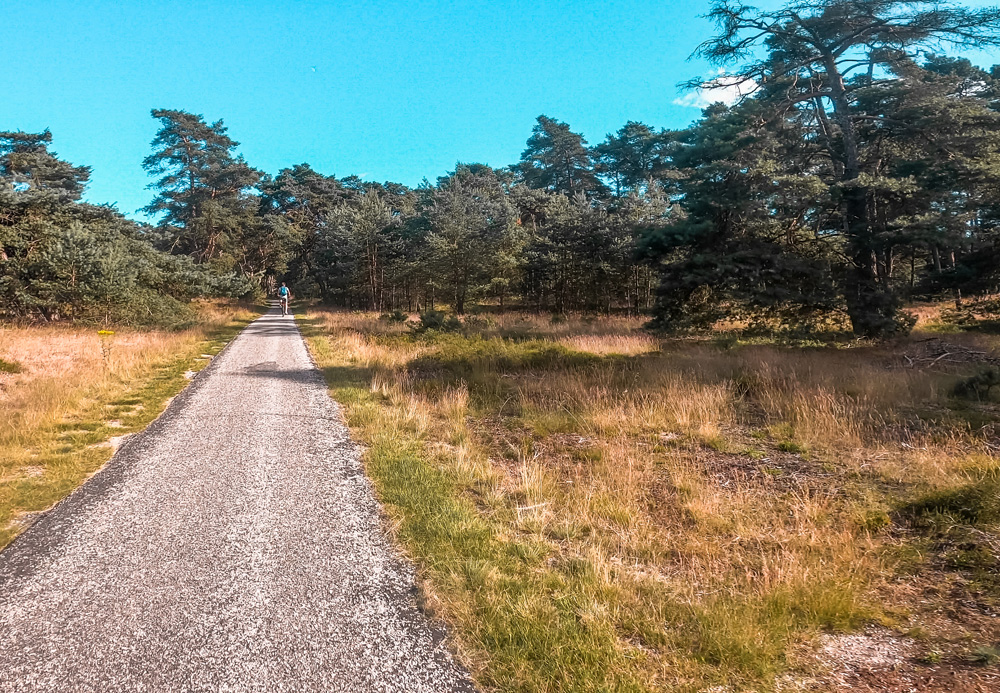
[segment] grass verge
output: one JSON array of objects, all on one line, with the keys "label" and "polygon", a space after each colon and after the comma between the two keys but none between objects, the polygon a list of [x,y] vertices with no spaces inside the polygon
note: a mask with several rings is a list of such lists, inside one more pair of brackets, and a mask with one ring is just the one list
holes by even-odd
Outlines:
[{"label": "grass verge", "polygon": [[[421,409],[392,406],[386,396],[371,389],[372,371],[356,362],[307,320],[302,322],[311,350],[328,381],[333,397],[344,405],[350,426],[366,445],[365,465],[395,523],[398,537],[421,564],[429,606],[458,627],[465,658],[484,684],[502,687],[517,680],[523,690],[566,690],[643,691],[633,653],[619,650],[613,629],[596,621],[580,620],[581,611],[593,606],[605,586],[598,583],[583,561],[553,569],[548,562],[552,555],[546,543],[509,532],[504,523],[477,509],[476,496],[490,494],[490,481],[470,467],[463,472],[435,463]],[[469,434],[460,430],[442,431],[451,442],[461,444]],[[459,395],[450,422],[461,426],[461,408]]]}]

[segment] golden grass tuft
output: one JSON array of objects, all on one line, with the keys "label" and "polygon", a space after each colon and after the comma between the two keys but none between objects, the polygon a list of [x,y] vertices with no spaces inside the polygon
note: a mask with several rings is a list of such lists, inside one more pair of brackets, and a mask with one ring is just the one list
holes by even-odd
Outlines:
[{"label": "golden grass tuft", "polygon": [[577,351],[599,355],[635,355],[656,352],[659,348],[659,340],[651,336],[642,334],[633,334],[601,335],[585,334],[560,338],[559,343]]}]

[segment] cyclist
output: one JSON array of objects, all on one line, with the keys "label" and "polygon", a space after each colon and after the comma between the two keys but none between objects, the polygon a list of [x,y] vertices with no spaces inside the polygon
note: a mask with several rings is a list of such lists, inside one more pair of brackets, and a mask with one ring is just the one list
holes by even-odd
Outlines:
[{"label": "cyclist", "polygon": [[284,281],[278,291],[279,301],[283,315],[287,315],[290,295],[290,292]]}]

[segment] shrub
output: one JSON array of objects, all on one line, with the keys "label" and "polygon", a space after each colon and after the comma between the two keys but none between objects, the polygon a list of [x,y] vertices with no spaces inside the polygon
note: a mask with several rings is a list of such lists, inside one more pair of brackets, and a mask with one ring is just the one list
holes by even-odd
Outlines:
[{"label": "shrub", "polygon": [[477,316],[469,316],[464,319],[463,325],[467,330],[474,331],[480,331],[490,329],[496,326],[496,322],[489,317]]},{"label": "shrub", "polygon": [[408,315],[404,312],[400,310],[396,310],[382,314],[379,319],[386,322],[393,323],[405,323],[408,319]]},{"label": "shrub", "polygon": [[189,257],[168,255],[155,249],[132,222],[116,217],[112,211],[99,209],[93,218],[48,221],[18,230],[0,280],[0,318],[62,320],[101,325],[152,326],[176,328],[192,324],[195,314],[186,301],[197,296],[242,296],[253,290],[251,284],[230,271],[224,272],[207,264],[197,265]]},{"label": "shrub", "polygon": [[463,324],[456,315],[448,315],[442,311],[431,309],[420,314],[419,323],[416,328],[417,331],[436,330],[446,332],[451,332],[460,330]]},{"label": "shrub", "polygon": [[1000,384],[1000,367],[985,367],[975,374],[958,382],[952,389],[953,396],[968,399],[984,400],[989,399],[993,389]]},{"label": "shrub", "polygon": [[982,646],[977,648],[967,656],[968,661],[974,664],[981,665],[992,665],[1000,663],[1000,642],[993,646]]},{"label": "shrub", "polygon": [[790,440],[780,441],[777,447],[781,451],[796,454],[804,453],[807,451],[806,447],[799,443]]},{"label": "shrub", "polygon": [[972,310],[967,307],[963,308],[948,308],[940,310],[940,320],[943,324],[966,329],[973,328],[978,325],[978,320]]}]

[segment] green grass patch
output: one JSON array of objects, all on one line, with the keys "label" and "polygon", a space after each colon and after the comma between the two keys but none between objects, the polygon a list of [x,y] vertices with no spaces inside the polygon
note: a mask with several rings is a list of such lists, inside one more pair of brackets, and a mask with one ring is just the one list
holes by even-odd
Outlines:
[{"label": "green grass patch", "polygon": [[989,525],[1000,523],[1000,470],[992,470],[973,483],[958,488],[932,492],[902,506],[899,511],[903,516],[920,525],[948,526],[956,524]]},{"label": "green grass patch", "polygon": [[23,370],[22,366],[18,363],[0,358],[0,373],[18,374],[22,372]]}]

